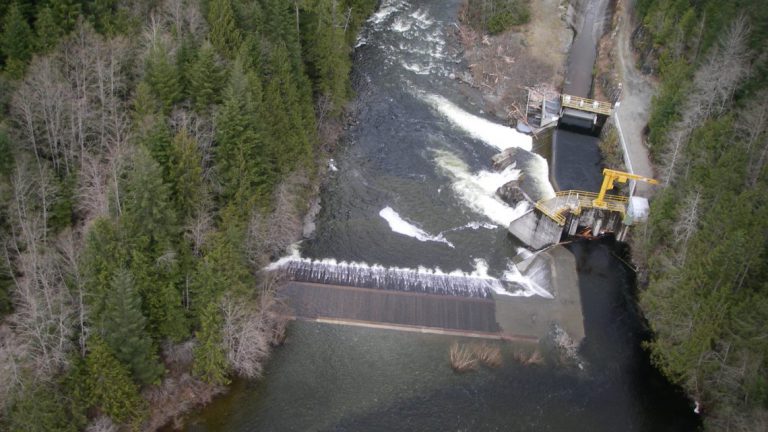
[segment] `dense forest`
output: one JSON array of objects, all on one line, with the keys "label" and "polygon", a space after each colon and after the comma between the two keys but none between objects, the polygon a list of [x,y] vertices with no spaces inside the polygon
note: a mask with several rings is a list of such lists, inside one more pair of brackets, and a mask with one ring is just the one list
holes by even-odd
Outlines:
[{"label": "dense forest", "polygon": [[663,189],[653,198],[650,222],[636,233],[633,245],[643,284],[640,294],[641,305],[656,336],[648,345],[655,363],[697,401],[708,431],[755,431],[768,429],[768,334],[768,188],[768,102],[768,2],[761,0],[638,0],[636,9],[639,26],[632,40],[640,52],[642,67],[660,78],[660,89],[654,98],[647,138]]},{"label": "dense forest", "polygon": [[271,348],[282,333],[281,308],[271,295],[275,284],[258,272],[270,258],[281,253],[301,233],[302,215],[322,173],[322,159],[341,130],[341,114],[349,93],[350,52],[360,26],[377,2],[371,0],[19,0],[0,4],[0,202],[0,429],[12,431],[112,431],[121,428],[152,430],[215,394],[235,376],[258,377]]}]

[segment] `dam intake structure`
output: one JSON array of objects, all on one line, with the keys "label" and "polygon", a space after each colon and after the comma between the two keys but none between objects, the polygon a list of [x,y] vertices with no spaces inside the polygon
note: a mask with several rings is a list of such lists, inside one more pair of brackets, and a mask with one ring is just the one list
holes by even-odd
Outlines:
[{"label": "dam intake structure", "polygon": [[[621,84],[611,97],[612,102],[591,99],[592,74],[596,53],[596,45],[604,30],[606,5],[606,0],[596,0],[588,2],[577,1],[574,5],[583,9],[583,14],[568,15],[581,18],[578,23],[574,22],[574,29],[578,29],[569,55],[563,93],[558,93],[551,84],[543,83],[528,89],[528,97],[525,116],[518,121],[518,128],[535,134],[552,127],[556,127],[552,135],[551,180],[557,192],[552,196],[532,196],[525,191],[525,185],[514,182],[499,189],[498,194],[510,204],[516,206],[523,202],[529,203],[529,210],[510,222],[508,229],[513,236],[535,251],[576,235],[597,236],[612,232],[620,242],[624,240],[630,226],[648,218],[649,205],[646,198],[632,196],[635,184],[630,185],[630,196],[610,195],[606,192],[613,189],[614,183],[641,182],[656,184],[656,180],[633,173],[627,153],[624,158],[631,172],[602,169],[602,156],[598,146],[600,132],[614,114],[621,95]],[[505,151],[494,157],[494,169],[504,169],[517,163],[518,154],[514,151]],[[598,176],[601,170],[603,174],[602,184]]]}]

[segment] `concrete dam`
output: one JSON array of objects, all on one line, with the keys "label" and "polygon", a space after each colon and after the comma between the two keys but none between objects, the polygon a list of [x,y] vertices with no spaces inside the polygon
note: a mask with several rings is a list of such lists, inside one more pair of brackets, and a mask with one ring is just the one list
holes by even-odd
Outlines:
[{"label": "concrete dam", "polygon": [[[400,14],[395,6],[384,11],[397,17],[392,25],[386,24],[388,15],[375,16],[355,53],[359,65],[386,52],[382,67],[369,67],[359,81],[356,123],[349,130],[346,165],[332,166],[329,190],[324,197],[316,232],[293,254],[269,266],[287,280],[281,291],[297,319],[405,331],[536,342],[560,328],[577,343],[585,337],[578,277],[574,256],[558,243],[563,235],[573,235],[589,226],[593,232],[616,231],[623,221],[629,199],[595,192],[600,188],[599,154],[596,135],[612,113],[612,104],[588,99],[594,50],[607,0],[589,3],[587,11],[575,14],[581,28],[574,41],[563,95],[540,102],[538,116],[558,123],[550,172],[545,159],[532,151],[532,138],[482,116],[457,80],[445,80],[436,88],[433,74],[459,75],[461,64],[460,50],[446,50],[443,31],[456,18],[447,16],[443,23],[417,12]],[[528,246],[510,254],[514,244],[507,231]],[[584,62],[583,50],[591,50],[591,60]],[[571,194],[564,187],[589,191]],[[597,160],[583,163],[584,154]],[[420,64],[429,65],[429,74],[422,70]],[[594,206],[595,201],[606,203],[604,207]],[[494,171],[487,170],[491,159]]]}]

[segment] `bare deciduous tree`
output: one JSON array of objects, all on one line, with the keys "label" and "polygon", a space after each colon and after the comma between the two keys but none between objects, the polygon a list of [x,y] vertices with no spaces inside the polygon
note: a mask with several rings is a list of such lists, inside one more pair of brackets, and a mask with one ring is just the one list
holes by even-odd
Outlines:
[{"label": "bare deciduous tree", "polygon": [[120,429],[113,421],[111,418],[105,415],[100,415],[91,421],[86,428],[86,432],[118,432]]},{"label": "bare deciduous tree", "polygon": [[302,220],[297,204],[298,195],[307,184],[306,175],[302,172],[296,171],[287,176],[285,180],[278,185],[275,194],[275,208],[268,220],[269,231],[264,247],[273,257],[283,253],[292,244],[300,238],[302,230]]},{"label": "bare deciduous tree", "polygon": [[228,294],[222,298],[220,305],[222,320],[222,340],[229,365],[238,375],[249,378],[255,378],[261,375],[264,362],[269,355],[272,327],[263,302],[259,307]]},{"label": "bare deciduous tree", "polygon": [[678,217],[673,227],[673,231],[675,238],[675,244],[678,250],[677,257],[680,267],[685,264],[688,242],[699,229],[700,207],[700,191],[695,191],[685,198],[683,205],[679,212]]},{"label": "bare deciduous tree", "polygon": [[5,408],[10,401],[15,390],[23,385],[21,368],[20,359],[25,357],[25,347],[7,324],[0,324],[0,409]]},{"label": "bare deciduous tree", "polygon": [[177,35],[187,34],[192,36],[198,40],[206,33],[207,24],[199,9],[199,2],[187,0],[166,0],[161,7],[162,19],[166,27],[173,29]]},{"label": "bare deciduous tree", "polygon": [[81,234],[74,231],[69,227],[59,235],[56,243],[56,247],[58,251],[63,272],[70,282],[70,292],[72,292],[74,313],[77,321],[78,341],[81,357],[85,357],[86,353],[86,342],[88,335],[88,312],[85,300],[85,280],[80,268],[80,254],[83,243]]},{"label": "bare deciduous tree", "polygon": [[692,89],[687,100],[682,109],[682,118],[671,130],[667,138],[667,145],[663,156],[665,168],[664,184],[668,185],[678,174],[680,167],[685,165],[687,144],[694,129],[702,125],[707,118],[722,115],[728,107],[736,89],[749,75],[751,71],[749,61],[750,53],[747,46],[749,31],[748,21],[743,15],[734,20],[717,47],[713,49],[702,66],[696,72]]},{"label": "bare deciduous tree", "polygon": [[79,182],[77,194],[77,207],[82,215],[86,225],[91,221],[99,217],[108,215],[109,211],[109,185],[110,179],[109,167],[96,157],[89,153],[85,153],[81,163],[81,168],[79,172]]},{"label": "bare deciduous tree", "polygon": [[15,287],[13,294],[14,313],[9,319],[17,333],[28,345],[26,362],[35,375],[41,377],[50,376],[67,364],[67,353],[70,347],[70,337],[72,326],[72,302],[65,284],[59,254],[47,246],[47,213],[56,192],[50,181],[48,171],[29,169],[33,162],[21,160],[12,179],[13,192],[10,212],[13,228],[7,241],[5,255]]}]

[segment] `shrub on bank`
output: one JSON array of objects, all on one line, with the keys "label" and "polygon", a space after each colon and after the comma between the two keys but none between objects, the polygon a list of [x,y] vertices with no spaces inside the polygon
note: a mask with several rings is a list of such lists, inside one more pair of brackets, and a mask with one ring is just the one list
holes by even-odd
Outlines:
[{"label": "shrub on bank", "polygon": [[509,29],[514,26],[526,24],[530,21],[530,9],[528,0],[486,0],[482,1],[478,0],[468,0],[465,4],[463,13],[467,21],[474,30],[489,33],[493,35],[499,34]]}]

